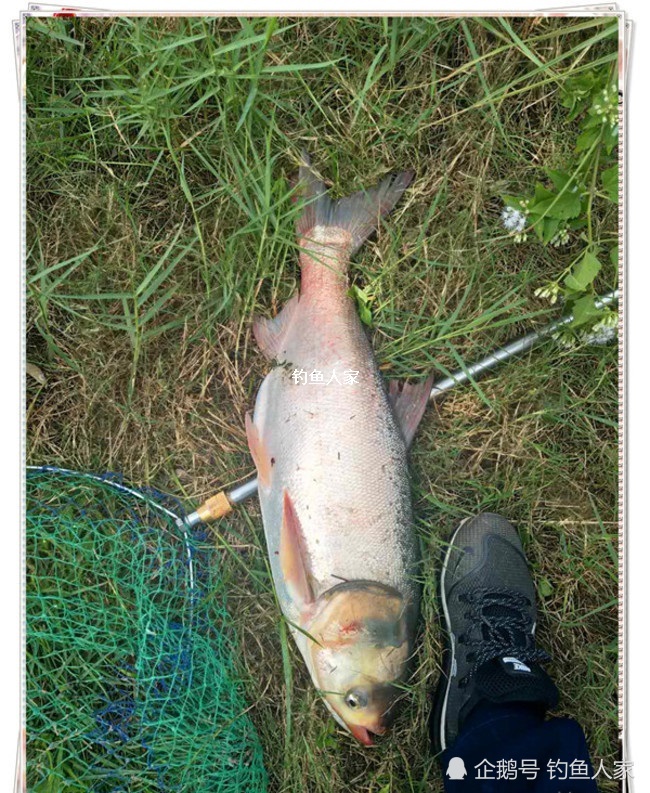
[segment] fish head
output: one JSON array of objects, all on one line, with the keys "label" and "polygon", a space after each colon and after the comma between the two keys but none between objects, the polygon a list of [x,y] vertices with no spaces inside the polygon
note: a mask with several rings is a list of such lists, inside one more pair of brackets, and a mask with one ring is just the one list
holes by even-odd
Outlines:
[{"label": "fish head", "polygon": [[399,684],[405,675],[410,657],[414,621],[412,611],[400,593],[390,587],[372,582],[347,582],[329,590],[320,597],[321,605],[309,630],[312,639],[309,648],[312,677],[337,721],[364,745],[372,745],[371,734],[383,734],[391,722],[395,704],[403,690]]}]

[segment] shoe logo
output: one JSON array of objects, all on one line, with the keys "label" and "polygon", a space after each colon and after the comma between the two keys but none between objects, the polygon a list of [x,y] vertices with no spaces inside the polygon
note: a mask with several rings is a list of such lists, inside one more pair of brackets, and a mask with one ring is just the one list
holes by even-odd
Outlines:
[{"label": "shoe logo", "polygon": [[512,664],[514,671],[517,671],[530,673],[532,669],[518,659],[514,657],[504,657],[502,659],[503,663],[507,663]]},{"label": "shoe logo", "polygon": [[463,779],[467,774],[467,773],[463,759],[459,757],[452,757],[449,762],[448,768],[446,774],[451,780],[456,780]]}]

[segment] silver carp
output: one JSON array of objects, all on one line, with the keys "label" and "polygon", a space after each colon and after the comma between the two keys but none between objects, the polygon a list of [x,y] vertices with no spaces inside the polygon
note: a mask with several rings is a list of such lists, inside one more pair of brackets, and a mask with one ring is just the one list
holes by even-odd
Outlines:
[{"label": "silver carp", "polygon": [[302,286],[274,319],[255,318],[253,331],[260,350],[275,364],[259,388],[253,416],[246,415],[247,441],[258,472],[258,488],[269,558],[278,600],[316,687],[337,721],[365,745],[372,745],[372,735],[385,733],[412,655],[419,603],[419,589],[416,581],[419,547],[413,524],[406,452],[427,404],[432,379],[415,384],[384,383],[348,288],[349,259],[397,202],[412,179],[410,172],[389,176],[373,189],[333,202],[305,159],[298,176],[306,203],[297,225]]}]

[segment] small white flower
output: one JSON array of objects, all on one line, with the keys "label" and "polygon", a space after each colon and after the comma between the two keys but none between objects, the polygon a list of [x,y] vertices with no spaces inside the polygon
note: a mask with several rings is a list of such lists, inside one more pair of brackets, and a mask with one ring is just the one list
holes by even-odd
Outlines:
[{"label": "small white flower", "polygon": [[544,286],[540,287],[535,290],[534,295],[543,299],[548,299],[552,305],[556,303],[558,299],[560,288],[559,283],[551,282]]},{"label": "small white flower", "polygon": [[587,344],[601,346],[609,343],[617,337],[617,326],[606,325],[601,322],[595,325],[590,331],[582,334],[582,341]]},{"label": "small white flower", "polygon": [[608,311],[596,325],[595,324],[593,330],[599,329],[612,328],[616,328],[618,324],[619,317],[617,311]]},{"label": "small white flower", "polygon": [[502,211],[501,216],[503,226],[508,231],[513,232],[522,232],[526,225],[526,215],[521,211],[507,205]]},{"label": "small white flower", "polygon": [[569,234],[567,229],[563,228],[558,231],[551,240],[550,243],[553,247],[558,247],[566,244],[569,240]]},{"label": "small white flower", "polygon": [[575,338],[569,329],[562,328],[552,335],[552,337],[560,347],[567,349],[571,349],[576,346],[576,340]]},{"label": "small white flower", "polygon": [[608,89],[603,89],[602,94],[603,100],[594,102],[592,107],[595,114],[600,117],[603,124],[607,124],[613,128],[618,124],[618,95],[616,89],[613,87]]}]

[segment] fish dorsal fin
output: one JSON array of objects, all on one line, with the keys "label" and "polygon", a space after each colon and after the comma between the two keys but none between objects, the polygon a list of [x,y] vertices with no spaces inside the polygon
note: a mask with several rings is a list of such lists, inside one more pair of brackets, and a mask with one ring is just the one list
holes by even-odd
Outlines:
[{"label": "fish dorsal fin", "polygon": [[300,523],[288,491],[283,490],[283,507],[279,554],[281,568],[289,595],[301,612],[307,611],[314,601],[314,595],[310,580],[310,571],[305,546],[304,537]]},{"label": "fish dorsal fin", "polygon": [[393,380],[389,381],[388,396],[408,449],[411,444],[428,402],[433,383],[433,374],[426,380],[414,384]]},{"label": "fish dorsal fin", "polygon": [[292,322],[295,316],[299,300],[299,296],[296,292],[287,302],[275,318],[267,318],[256,316],[253,325],[253,332],[258,345],[263,354],[270,360],[276,359],[280,361],[284,361],[284,345]]}]

